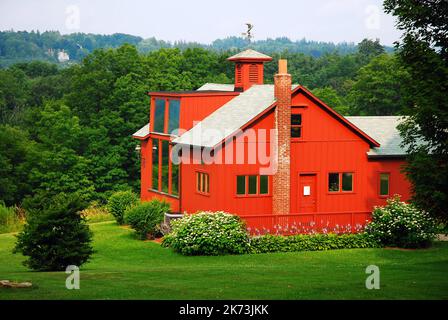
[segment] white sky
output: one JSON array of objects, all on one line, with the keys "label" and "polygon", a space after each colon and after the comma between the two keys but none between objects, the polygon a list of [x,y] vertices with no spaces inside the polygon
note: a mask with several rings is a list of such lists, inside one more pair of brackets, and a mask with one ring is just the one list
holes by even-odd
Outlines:
[{"label": "white sky", "polygon": [[110,34],[120,32],[148,38],[153,36],[159,39],[172,41],[177,40],[195,41],[207,44],[216,39],[231,36],[238,36],[245,31],[245,22],[252,22],[255,26],[253,32],[256,40],[286,36],[293,40],[305,38],[310,40],[340,42],[358,42],[365,38],[380,38],[381,43],[388,45],[399,39],[400,33],[394,26],[394,18],[384,13],[382,7],[382,0],[225,0],[219,1],[207,0],[80,0],[0,0],[0,30],[58,30],[62,33],[83,32],[87,33]]}]

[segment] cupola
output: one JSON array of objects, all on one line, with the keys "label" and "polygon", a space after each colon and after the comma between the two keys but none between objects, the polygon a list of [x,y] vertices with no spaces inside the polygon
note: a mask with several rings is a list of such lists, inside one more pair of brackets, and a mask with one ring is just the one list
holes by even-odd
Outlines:
[{"label": "cupola", "polygon": [[246,90],[254,84],[263,84],[264,80],[264,62],[271,61],[272,59],[271,57],[251,49],[246,50],[228,58],[227,60],[235,62],[235,91],[239,91],[241,92]]}]

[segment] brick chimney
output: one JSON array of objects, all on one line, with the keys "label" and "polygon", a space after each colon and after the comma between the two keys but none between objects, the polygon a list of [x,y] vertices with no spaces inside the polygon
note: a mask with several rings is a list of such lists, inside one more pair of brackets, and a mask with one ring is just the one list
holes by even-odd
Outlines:
[{"label": "brick chimney", "polygon": [[275,127],[277,130],[278,148],[277,171],[273,177],[273,214],[290,214],[290,157],[291,111],[291,75],[287,73],[287,60],[280,59],[279,62],[279,68],[278,72],[274,77],[274,92],[277,103],[275,111]]}]

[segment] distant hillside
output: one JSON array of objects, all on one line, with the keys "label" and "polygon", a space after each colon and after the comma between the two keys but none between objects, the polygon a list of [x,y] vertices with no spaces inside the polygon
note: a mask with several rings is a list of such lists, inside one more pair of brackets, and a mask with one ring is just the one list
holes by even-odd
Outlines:
[{"label": "distant hillside", "polygon": [[[169,42],[152,38],[144,39],[140,37],[124,34],[101,35],[95,34],[75,33],[67,35],[62,35],[57,31],[37,32],[15,31],[1,31],[0,36],[0,67],[4,67],[14,63],[33,60],[42,60],[65,64],[79,61],[94,50],[100,48],[115,48],[127,43],[134,45],[143,53],[165,48],[178,48],[183,49],[191,47],[201,47],[207,49],[221,51],[237,51],[246,47],[250,44],[242,37],[231,37],[216,40],[210,45],[192,42]],[[266,53],[275,53],[287,51],[293,53],[298,53],[318,57],[326,53],[337,52],[341,54],[348,54],[356,52],[358,46],[353,43],[337,43],[312,41],[304,39],[297,41],[292,41],[286,37],[254,41],[250,45],[254,49]],[[394,49],[386,47],[386,52]]]}]

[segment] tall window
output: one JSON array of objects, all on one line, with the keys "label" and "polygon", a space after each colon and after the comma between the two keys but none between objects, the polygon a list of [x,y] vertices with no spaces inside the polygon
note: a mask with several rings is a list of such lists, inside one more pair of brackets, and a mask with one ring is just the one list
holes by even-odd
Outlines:
[{"label": "tall window", "polygon": [[167,193],[169,192],[169,145],[169,141],[165,140],[162,140],[162,161],[161,165],[162,177],[162,187],[161,191]]},{"label": "tall window", "polygon": [[200,193],[207,194],[209,194],[210,190],[209,183],[209,173],[199,172],[200,171],[196,172],[196,191]]},{"label": "tall window", "polygon": [[352,192],[353,190],[353,178],[354,174],[350,172],[344,172],[342,173],[329,173],[328,178],[328,191],[333,193],[334,192]]},{"label": "tall window", "polygon": [[168,130],[167,134],[173,134],[177,135],[177,131],[174,131],[179,129],[179,125],[180,105],[180,101],[178,100],[169,100],[169,109]]},{"label": "tall window", "polygon": [[300,138],[302,135],[302,115],[300,114],[291,114],[291,138]]},{"label": "tall window", "polygon": [[154,120],[154,124],[153,128],[154,132],[157,132],[164,133],[165,113],[165,100],[163,99],[156,99],[155,101]]},{"label": "tall window", "polygon": [[388,173],[380,173],[379,180],[380,178],[380,185],[379,192],[380,196],[388,196],[390,192],[389,193],[390,185],[390,174]]},{"label": "tall window", "polygon": [[238,175],[236,178],[236,194],[241,196],[248,195],[267,195],[269,192],[269,179],[267,175]]},{"label": "tall window", "polygon": [[[174,163],[170,160],[170,146],[168,140],[156,139],[151,139],[152,143],[152,182],[151,189],[157,191],[177,196],[179,193],[179,165]],[[171,169],[171,175],[169,174]]]},{"label": "tall window", "polygon": [[157,139],[152,139],[152,189],[157,190],[158,190],[159,186],[158,184],[159,178],[159,140]]},{"label": "tall window", "polygon": [[171,194],[176,195],[180,194],[179,193],[179,165],[179,161],[177,152],[172,152],[171,155],[172,162],[171,165]]}]

